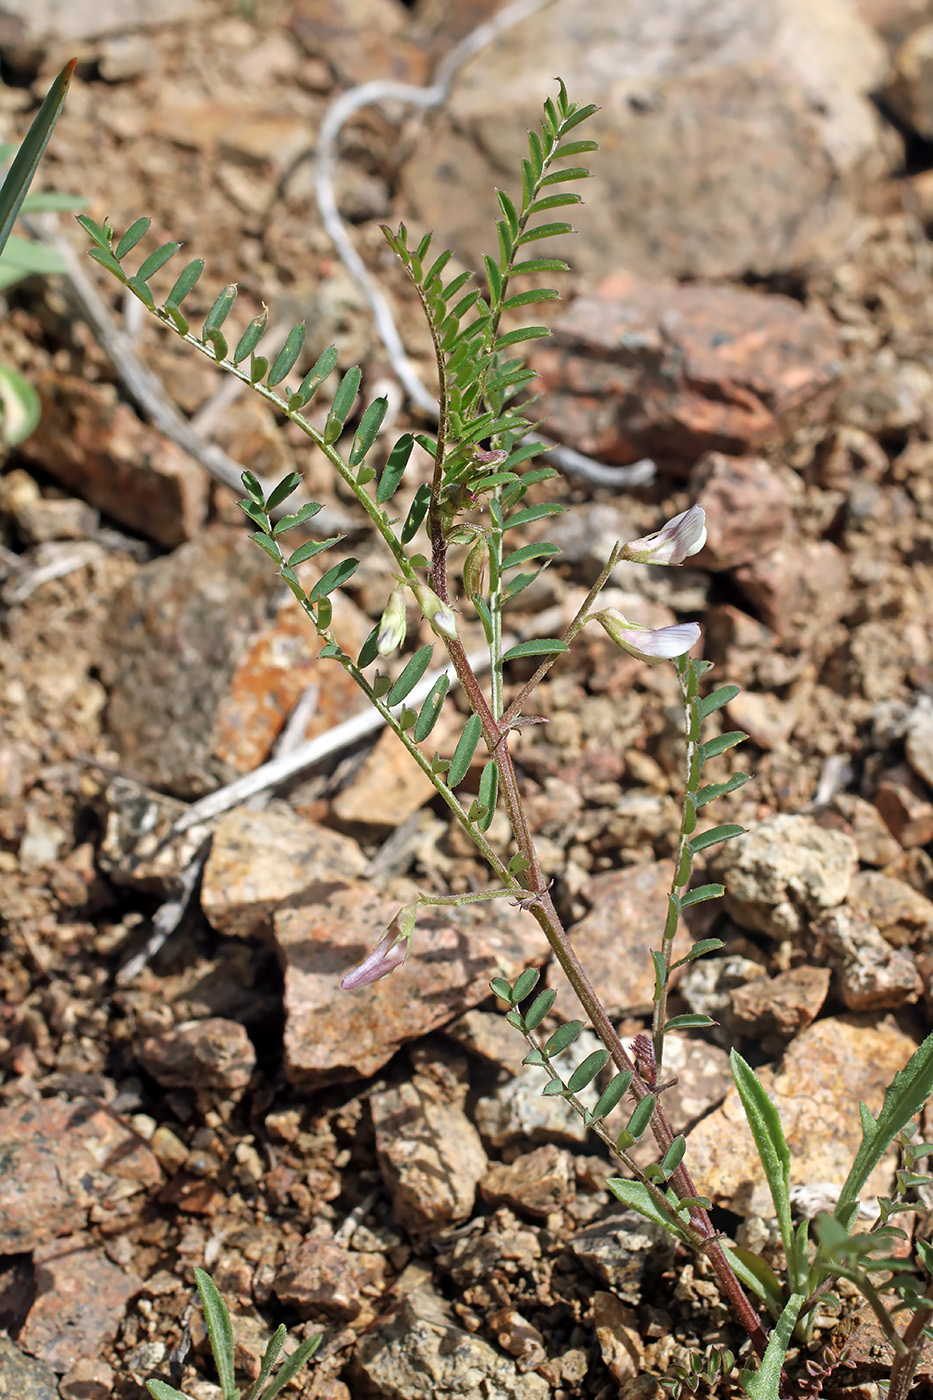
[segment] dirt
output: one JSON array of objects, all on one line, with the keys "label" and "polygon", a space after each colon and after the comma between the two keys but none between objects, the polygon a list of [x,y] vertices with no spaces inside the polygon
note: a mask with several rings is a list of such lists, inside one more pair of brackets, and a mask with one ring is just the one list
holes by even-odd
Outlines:
[{"label": "dirt", "polygon": [[[402,1393],[372,1358],[401,1315],[401,1338],[431,1327],[496,1348],[485,1393],[647,1399],[690,1348],[743,1343],[703,1266],[655,1240],[591,1251],[579,1239],[614,1214],[600,1145],[548,1120],[499,1133],[489,1103],[515,1070],[493,1015],[437,1030],[399,1052],[372,1078],[298,1086],[286,1056],[286,977],[271,937],[217,932],[195,901],[178,929],[130,980],[120,972],[146,944],[152,915],[175,889],[170,878],[126,879],[103,852],[116,775],[148,791],[112,738],[107,661],[117,597],[167,546],[105,515],[83,514],[55,472],[53,435],[7,456],[0,486],[5,601],[0,668],[0,872],[5,926],[0,951],[0,1115],[24,1154],[22,1192],[39,1191],[40,1165],[89,1110],[115,1121],[144,1165],[116,1186],[113,1160],[78,1161],[51,1226],[35,1198],[35,1240],[0,1257],[0,1322],[64,1400],[138,1400],[147,1376],[161,1374],[199,1400],[216,1396],[201,1323],[191,1308],[193,1267],[207,1266],[235,1309],[243,1377],[255,1376],[264,1336],[283,1320],[296,1339],[323,1330],[319,1357],[292,1393],[329,1399]],[[832,319],[846,354],[831,410],[800,414],[778,445],[761,449],[768,493],[784,482],[787,526],[776,540],[769,506],[752,529],[755,470],[722,487],[747,526],[742,554],[645,581],[653,606],[699,619],[717,676],[748,688],[731,719],[753,738],[721,763],[753,773],[752,783],[717,806],[717,820],[752,824],[781,813],[802,813],[853,837],[861,864],[933,900],[933,794],[916,707],[933,695],[933,421],[924,390],[933,362],[933,268],[909,173],[868,194],[860,234],[839,264],[774,288]],[[315,353],[332,339],[372,386],[388,371],[368,313],[320,227],[305,175],[290,172],[337,88],[332,71],[285,36],[275,5],[234,16],[217,0],[200,19],[156,29],[138,46],[89,45],[42,175],[47,185],[84,193],[91,215],[123,228],[145,211],[155,239],[178,238],[208,265],[211,287],[237,281],[244,320],[266,301],[277,315],[307,315]],[[532,820],[563,916],[579,922],[618,896],[614,872],[667,861],[674,851],[680,748],[674,676],[619,660],[606,637],[585,634],[571,661],[557,667],[535,703],[550,724],[524,731],[516,747]],[[929,1015],[933,955],[924,908],[902,916],[870,915],[902,960],[856,1009],[844,989],[855,981],[814,925],[782,938],[705,906],[692,932],[723,937],[743,996],[728,1005],[734,1044],[771,1064],[812,1019],[862,1012],[917,1040]],[[392,822],[340,818],[361,768],[337,758],[289,795],[298,812],[353,839],[364,857],[425,889],[468,890],[484,880],[473,852],[441,823],[443,807],[422,807],[400,853],[385,855]],[[112,365],[53,281],[13,288],[0,330],[0,355],[54,392],[73,376],[117,400]],[[542,582],[534,607],[561,605],[595,576],[591,543],[601,529],[639,535],[690,504],[692,484],[662,471],[654,485],[624,494],[569,478],[550,490],[566,504],[564,558]],[[357,248],[399,301],[402,331],[424,366],[428,343],[376,225],[389,214],[399,171],[396,129],[372,111],[354,119],[344,173]],[[322,468],[264,408],[240,400],[216,434],[230,454],[273,475],[307,465],[310,490],[334,510],[349,508]],[[210,367],[143,322],[136,345],[183,413],[197,412],[219,385]],[[49,54],[0,95],[5,118],[19,130],[55,68]],[[693,1121],[715,1107],[727,1086],[715,1037],[686,1112]],[[213,484],[192,533],[229,527],[238,519],[232,491]],[[275,140],[239,118],[243,88],[266,91]],[[385,580],[375,565],[349,591],[361,613],[378,618]],[[436,1206],[406,1173],[412,1160],[455,1183]],[[93,544],[64,575],[22,589],[33,567]],[[767,1234],[752,1207],[716,1216],[726,1233]],[[628,1035],[643,1027],[647,988],[614,1006]],[[773,1016],[754,981],[802,970],[799,990],[784,980]],[[62,1342],[67,1299],[90,1281],[94,1296]],[[86,1252],[77,1274],[66,1275],[61,1239]],[[64,1118],[41,1120],[42,1105],[69,1106]],[[191,1045],[163,1039],[194,1022]]]}]

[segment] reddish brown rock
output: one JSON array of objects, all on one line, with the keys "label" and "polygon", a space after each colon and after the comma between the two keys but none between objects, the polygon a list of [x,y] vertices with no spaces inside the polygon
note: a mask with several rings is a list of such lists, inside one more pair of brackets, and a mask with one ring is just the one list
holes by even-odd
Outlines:
[{"label": "reddish brown rock", "polygon": [[[584,968],[599,969],[599,993],[606,1009],[611,1015],[645,1012],[651,1008],[655,976],[649,951],[658,947],[665,920],[673,868],[669,860],[630,867],[595,877],[582,889],[583,896],[592,906],[589,913],[568,931]],[[565,1008],[572,1006],[574,997],[563,971],[554,962],[548,970],[547,985],[558,989],[559,1004]],[[676,957],[687,949],[677,949]]]},{"label": "reddish brown rock", "polygon": [[845,1006],[852,1011],[870,1011],[899,1008],[906,1003],[915,1002],[922,990],[922,980],[915,961],[908,951],[891,946],[872,922],[847,905],[826,912],[816,925],[829,959],[837,973],[839,994]]},{"label": "reddish brown rock", "polygon": [[58,1236],[76,1232],[84,1226],[89,1209],[96,1203],[103,1206],[158,1185],[162,1178],[158,1163],[146,1144],[103,1104],[93,1099],[73,1100],[47,1099],[0,1109],[0,1252],[7,1254],[25,1253]]},{"label": "reddish brown rock", "polygon": [[697,464],[690,477],[690,493],[706,512],[708,534],[706,544],[692,562],[717,570],[731,569],[770,554],[782,540],[792,520],[791,505],[786,478],[761,457],[728,456],[721,452],[708,452]]},{"label": "reddish brown rock", "polygon": [[180,1024],[164,1034],[146,1038],[139,1047],[138,1056],[143,1068],[165,1087],[224,1092],[229,1093],[244,1089],[249,1083],[255,1064],[255,1052],[244,1027],[240,1023],[217,1017]]},{"label": "reddish brown rock", "polygon": [[789,1038],[809,1026],[816,1018],[828,993],[831,975],[828,968],[803,965],[773,977],[756,978],[732,992],[731,1003],[734,1019],[742,1033],[756,1037],[772,1037]]},{"label": "reddish brown rock", "polygon": [[854,877],[848,899],[849,904],[860,911],[879,928],[885,939],[895,946],[927,945],[933,935],[933,903],[905,882],[879,871],[862,871]]},{"label": "reddish brown rock", "polygon": [[529,1153],[521,1155],[509,1163],[493,1163],[480,1182],[480,1192],[485,1200],[494,1205],[505,1204],[518,1211],[542,1218],[561,1208],[572,1193],[574,1177],[572,1158],[568,1152],[550,1144],[545,1144]]},{"label": "reddish brown rock", "polygon": [[[915,1049],[915,1043],[890,1023],[855,1015],[819,1020],[792,1040],[779,1067],[762,1069],[757,1073],[780,1115],[790,1150],[796,1182],[833,1184],[837,1192],[845,1179],[862,1136],[857,1103],[862,1100],[873,1114],[880,1110],[884,1089]],[[758,1208],[752,1195],[756,1190],[767,1195],[760,1164],[737,1092],[733,1087],[721,1107],[697,1124],[690,1136],[690,1170],[698,1190],[717,1203],[742,1211]],[[895,1164],[887,1159],[873,1172],[865,1188],[866,1195],[889,1191]],[[766,1214],[771,1210],[769,1199],[759,1203]]]},{"label": "reddish brown rock", "polygon": [[[385,729],[348,785],[333,801],[333,811],[340,822],[379,828],[383,833],[398,826],[437,794],[434,785],[410,756],[391,730]],[[432,734],[431,743],[438,748],[439,740]]]},{"label": "reddish brown rock", "polygon": [[48,371],[37,384],[43,400],[43,413],[36,431],[19,447],[23,455],[46,471],[59,483],[126,528],[170,549],[193,537],[205,523],[210,482],[202,467],[140,418],[128,404],[119,402],[114,387]]},{"label": "reddish brown rock", "polygon": [[933,840],[933,806],[928,797],[928,790],[905,764],[889,771],[882,777],[875,794],[875,803],[879,812],[901,847],[907,849],[926,846]]},{"label": "reddish brown rock", "polygon": [[856,843],[859,861],[864,865],[884,866],[899,858],[902,853],[902,849],[891,833],[876,806],[856,794],[841,793],[834,799],[833,808],[846,822],[846,829]]},{"label": "reddish brown rock", "polygon": [[116,1337],[128,1303],[143,1288],[143,1280],[133,1273],[124,1272],[84,1235],[39,1245],[34,1254],[38,1291],[17,1341],[23,1349],[44,1361],[59,1373],[67,1371],[81,1358],[95,1357]]},{"label": "reddish brown rock", "polygon": [[325,1083],[374,1074],[402,1045],[443,1024],[488,996],[489,979],[498,975],[513,979],[526,965],[542,961],[547,948],[532,915],[505,906],[505,902],[424,910],[417,922],[412,952],[406,964],[378,983],[351,993],[340,990],[340,978],[370,953],[405,897],[414,898],[414,890],[390,901],[364,882],[324,881],[283,902],[274,917],[274,935],[285,970],[286,1031],[285,1038],[286,1073],[293,1083]]},{"label": "reddish brown rock", "polygon": [[735,569],[733,578],[767,626],[780,636],[796,627],[806,636],[823,629],[843,613],[847,605],[848,566],[846,556],[829,541],[795,540],[783,540],[770,554],[757,557]]},{"label": "reddish brown rock", "polygon": [[[805,405],[810,416],[825,416],[841,362],[840,341],[830,321],[783,297],[734,288],[647,282],[619,274],[602,283],[596,295],[579,298],[554,324],[554,338],[535,349],[531,359],[545,387],[549,430],[578,449],[610,462],[631,462],[649,454],[669,469],[686,470],[705,451],[740,455],[788,437]],[[763,522],[780,534],[784,500],[775,519]]]},{"label": "reddish brown rock", "polygon": [[239,808],[224,815],[216,824],[201,887],[201,909],[214,928],[228,936],[245,938],[268,929],[271,915],[282,900],[317,880],[339,879],[363,874],[367,863],[357,841],[299,816],[287,803],[277,801],[260,811]]},{"label": "reddish brown rock", "polygon": [[363,1305],[362,1289],[371,1289],[382,1281],[386,1262],[383,1255],[343,1249],[325,1230],[314,1230],[296,1250],[288,1253],[286,1263],[276,1274],[273,1289],[281,1304],[295,1309],[299,1317],[336,1323],[347,1322],[359,1316]]},{"label": "reddish brown rock", "polygon": [[417,1060],[413,1078],[373,1093],[370,1100],[380,1170],[392,1197],[394,1218],[409,1234],[422,1235],[467,1220],[473,1210],[477,1186],[489,1165],[480,1137],[463,1106],[463,1082],[453,1087],[441,1059],[435,1068]]}]

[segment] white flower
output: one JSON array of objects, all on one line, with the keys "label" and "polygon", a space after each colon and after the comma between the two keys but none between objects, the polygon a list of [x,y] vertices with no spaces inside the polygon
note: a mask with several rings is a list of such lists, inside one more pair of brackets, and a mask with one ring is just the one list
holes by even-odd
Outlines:
[{"label": "white flower", "polygon": [[437,635],[452,640],[457,639],[457,619],[452,609],[424,584],[416,583],[411,585],[421,611]]},{"label": "white flower", "polygon": [[638,659],[652,665],[681,656],[688,652],[699,640],[701,629],[697,623],[684,623],[653,629],[629,622],[615,610],[607,609],[595,614],[595,618],[619,647]]},{"label": "white flower", "polygon": [[696,503],[689,510],[678,515],[666,523],[660,531],[629,543],[623,549],[621,557],[627,560],[644,564],[667,565],[681,564],[687,558],[703,549],[707,536],[705,510]]},{"label": "white flower", "polygon": [[391,655],[403,644],[406,633],[405,587],[398,586],[393,591],[380,620],[377,638],[377,653],[384,658]]}]

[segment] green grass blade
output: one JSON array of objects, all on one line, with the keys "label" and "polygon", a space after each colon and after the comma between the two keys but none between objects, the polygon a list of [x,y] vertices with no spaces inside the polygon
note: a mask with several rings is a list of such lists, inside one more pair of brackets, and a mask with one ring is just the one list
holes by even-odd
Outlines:
[{"label": "green grass blade", "polygon": [[73,58],[58,74],[31,125],[16,155],[0,189],[0,253],[5,246],[21,208],[23,201],[62,109],[77,61]]},{"label": "green grass blade", "polygon": [[234,1346],[231,1320],[225,1301],[208,1273],[196,1267],[195,1278],[202,1303],[208,1335],[222,1393],[223,1400],[238,1400],[238,1392],[234,1377]]},{"label": "green grass blade", "polygon": [[796,1293],[791,1295],[773,1331],[764,1355],[757,1371],[743,1370],[740,1377],[740,1383],[751,1400],[780,1400],[781,1393],[780,1384],[783,1366],[789,1342],[801,1308],[805,1300],[805,1295]]},{"label": "green grass blade", "polygon": [[731,1070],[754,1141],[768,1182],[788,1262],[794,1258],[794,1234],[791,1212],[789,1180],[790,1174],[790,1155],[778,1112],[752,1069],[734,1049],[730,1056]]}]

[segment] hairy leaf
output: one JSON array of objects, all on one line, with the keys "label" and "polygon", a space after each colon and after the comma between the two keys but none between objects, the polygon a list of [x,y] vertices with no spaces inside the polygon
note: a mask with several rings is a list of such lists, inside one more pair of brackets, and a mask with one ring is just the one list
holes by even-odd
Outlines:
[{"label": "hairy leaf", "polygon": [[424,674],[430,663],[433,652],[433,645],[425,645],[414,653],[386,696],[386,704],[391,707],[401,702],[412,690]]},{"label": "hairy leaf", "polygon": [[482,722],[479,715],[473,714],[469,718],[452,757],[447,779],[449,787],[455,788],[464,778],[471,762],[482,732]]}]

